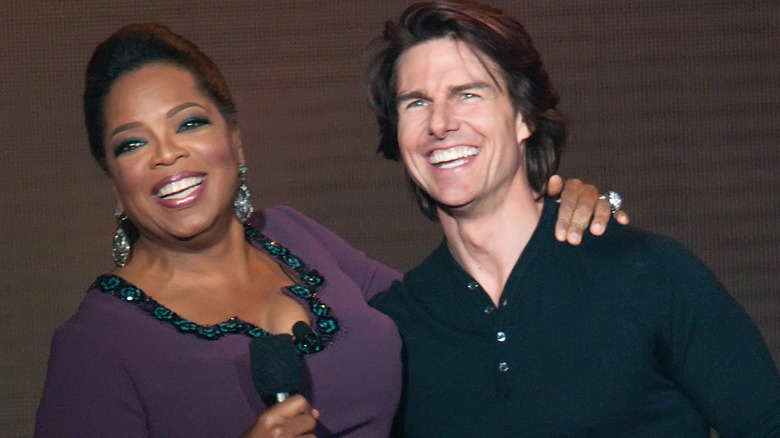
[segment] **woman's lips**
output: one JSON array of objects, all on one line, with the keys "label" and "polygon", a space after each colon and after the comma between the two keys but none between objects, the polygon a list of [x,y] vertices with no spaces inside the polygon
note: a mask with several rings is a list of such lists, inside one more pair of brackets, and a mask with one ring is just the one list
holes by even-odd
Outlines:
[{"label": "woman's lips", "polygon": [[152,191],[158,202],[162,205],[168,208],[181,208],[196,202],[204,187],[206,180],[206,175],[201,173],[189,172],[182,172],[163,178],[154,186]]},{"label": "woman's lips", "polygon": [[205,176],[201,176],[197,177],[189,177],[176,181],[172,182],[161,187],[156,194],[157,197],[162,198],[177,198],[186,196],[186,192],[192,191],[205,180]]}]

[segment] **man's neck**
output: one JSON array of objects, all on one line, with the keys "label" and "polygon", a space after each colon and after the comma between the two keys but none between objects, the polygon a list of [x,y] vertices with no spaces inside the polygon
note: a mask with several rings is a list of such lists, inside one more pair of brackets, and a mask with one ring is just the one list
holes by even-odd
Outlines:
[{"label": "man's neck", "polygon": [[490,297],[494,304],[498,304],[506,282],[519,257],[530,239],[539,221],[544,204],[543,200],[535,201],[531,192],[528,196],[511,197],[489,212],[470,214],[446,214],[440,212],[441,225],[446,236],[449,249],[455,259],[482,287]]}]

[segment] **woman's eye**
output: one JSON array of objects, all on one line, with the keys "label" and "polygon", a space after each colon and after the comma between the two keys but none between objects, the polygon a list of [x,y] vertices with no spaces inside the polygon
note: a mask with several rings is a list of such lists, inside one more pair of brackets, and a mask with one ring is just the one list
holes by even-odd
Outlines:
[{"label": "woman's eye", "polygon": [[177,132],[181,132],[196,129],[203,126],[210,124],[209,120],[204,118],[189,118],[182,122],[178,128]]},{"label": "woman's eye", "polygon": [[123,141],[114,148],[115,157],[118,157],[123,154],[134,150],[144,145],[146,143],[141,140],[135,139],[128,139]]}]

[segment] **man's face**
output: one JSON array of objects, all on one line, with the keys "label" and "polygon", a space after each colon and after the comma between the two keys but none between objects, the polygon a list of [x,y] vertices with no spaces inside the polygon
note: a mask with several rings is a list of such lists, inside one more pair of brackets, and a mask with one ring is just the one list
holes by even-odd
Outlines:
[{"label": "man's face", "polygon": [[519,113],[513,107],[499,69],[487,56],[482,56],[482,62],[467,44],[448,38],[440,38],[417,45],[404,52],[397,62],[397,84],[398,140],[403,161],[413,181],[441,205],[452,213],[490,211],[510,193],[510,188],[527,188],[523,142],[531,133]]}]

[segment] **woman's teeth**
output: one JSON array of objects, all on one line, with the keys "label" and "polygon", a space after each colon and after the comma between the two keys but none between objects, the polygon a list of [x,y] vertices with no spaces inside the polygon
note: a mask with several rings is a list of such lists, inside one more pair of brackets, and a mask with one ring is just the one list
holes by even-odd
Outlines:
[{"label": "woman's teeth", "polygon": [[189,177],[173,182],[162,187],[155,196],[166,199],[186,197],[199,187],[205,179],[205,176],[198,176],[196,177]]}]

